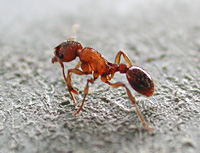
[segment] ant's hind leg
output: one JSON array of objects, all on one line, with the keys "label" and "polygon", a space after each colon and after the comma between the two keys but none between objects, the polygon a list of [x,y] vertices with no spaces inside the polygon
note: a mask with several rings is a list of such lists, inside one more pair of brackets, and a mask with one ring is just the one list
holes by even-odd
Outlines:
[{"label": "ant's hind leg", "polygon": [[143,125],[147,127],[148,131],[152,132],[153,130],[153,129],[149,127],[149,126],[146,122],[142,116],[142,115],[135,101],[135,99],[128,88],[127,88],[125,84],[121,82],[111,83],[108,81],[106,81],[106,78],[102,77],[101,80],[114,88],[120,87],[124,87],[126,90],[128,96],[131,101],[136,109],[136,111],[140,119],[143,124]]},{"label": "ant's hind leg", "polygon": [[121,55],[123,55],[124,58],[126,62],[129,67],[133,65],[132,64],[130,60],[126,54],[124,52],[120,51],[119,51],[116,56],[115,60],[115,64],[118,64],[119,66],[120,62]]}]

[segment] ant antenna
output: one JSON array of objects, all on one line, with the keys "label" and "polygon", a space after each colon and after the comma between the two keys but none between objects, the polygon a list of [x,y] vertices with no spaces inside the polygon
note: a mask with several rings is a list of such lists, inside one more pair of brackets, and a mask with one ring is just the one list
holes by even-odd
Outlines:
[{"label": "ant antenna", "polygon": [[80,26],[78,25],[80,24],[74,24],[72,27],[72,37],[67,40],[68,41],[75,41],[76,39],[76,33]]}]

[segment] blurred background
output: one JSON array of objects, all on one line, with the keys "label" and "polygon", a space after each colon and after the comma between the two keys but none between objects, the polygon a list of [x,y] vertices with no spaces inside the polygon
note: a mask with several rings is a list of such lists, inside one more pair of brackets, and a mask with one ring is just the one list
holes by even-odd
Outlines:
[{"label": "blurred background", "polygon": [[[64,0],[51,1],[47,0],[6,0],[0,0],[0,110],[0,152],[4,153],[9,152],[98,152],[135,152],[144,153],[199,152],[200,147],[200,79],[200,2],[196,0],[169,1],[165,0],[95,0],[78,0],[74,1]],[[51,63],[54,47],[72,36],[71,31],[73,24],[79,24],[80,28],[77,33],[77,39],[84,46],[92,47],[100,52],[108,61],[113,62],[118,50],[124,51],[134,64],[142,67],[151,74],[155,82],[155,94],[149,98],[140,95],[130,88],[124,75],[116,74],[112,82],[121,81],[127,84],[136,98],[137,103],[146,121],[154,130],[153,134],[148,133],[139,119],[123,88],[114,89],[98,80],[91,86],[83,110],[75,118],[73,114],[79,107],[83,96],[83,92],[88,76],[80,76],[72,75],[73,85],[80,93],[76,97],[78,105],[74,106],[63,79],[60,67]],[[75,66],[79,59],[65,64],[66,70]]]}]

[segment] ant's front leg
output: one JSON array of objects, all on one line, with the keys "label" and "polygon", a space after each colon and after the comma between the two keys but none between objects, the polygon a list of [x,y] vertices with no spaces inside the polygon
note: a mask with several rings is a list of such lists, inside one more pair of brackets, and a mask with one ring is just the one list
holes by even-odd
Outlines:
[{"label": "ant's front leg", "polygon": [[116,56],[115,60],[115,64],[118,64],[119,66],[120,62],[121,55],[123,55],[124,58],[126,62],[129,67],[133,65],[132,64],[130,60],[126,54],[124,52],[120,51],[119,51]]},{"label": "ant's front leg", "polygon": [[124,87],[126,90],[128,96],[131,101],[136,109],[136,111],[141,121],[144,125],[145,126],[147,127],[148,131],[152,132],[153,130],[153,129],[149,127],[149,126],[146,122],[142,116],[142,115],[135,101],[135,99],[131,93],[130,91],[125,84],[121,82],[111,83],[108,81],[106,77],[101,77],[101,80],[114,88],[120,87]]},{"label": "ant's front leg", "polygon": [[74,94],[78,94],[78,93],[75,89],[74,90],[71,84],[71,74],[74,73],[78,75],[83,75],[87,74],[85,73],[80,70],[75,68],[76,69],[70,69],[68,70],[68,74],[66,80],[66,85],[67,83],[68,90],[74,102],[75,105],[76,103],[76,101],[74,97],[73,92]]}]

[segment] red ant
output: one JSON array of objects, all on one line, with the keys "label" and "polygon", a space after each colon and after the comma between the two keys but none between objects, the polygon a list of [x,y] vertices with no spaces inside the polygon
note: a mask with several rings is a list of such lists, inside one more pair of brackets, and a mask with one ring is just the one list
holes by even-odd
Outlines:
[{"label": "red ant", "polygon": [[[79,109],[74,115],[78,114],[81,110],[84,104],[86,96],[87,96],[89,88],[89,83],[93,83],[101,75],[101,80],[114,88],[121,87],[125,88],[128,96],[131,101],[135,107],[138,115],[145,127],[146,126],[149,131],[153,131],[152,130],[143,118],[136,104],[135,99],[125,84],[121,82],[111,83],[110,81],[114,76],[115,73],[119,71],[121,73],[126,73],[127,80],[134,90],[135,90],[139,93],[148,97],[153,95],[154,89],[154,84],[150,75],[146,71],[141,68],[137,66],[132,66],[132,64],[128,57],[124,52],[120,51],[117,53],[114,64],[109,62],[101,56],[101,54],[92,48],[87,47],[83,48],[81,44],[75,40],[75,30],[74,33],[73,38],[71,38],[57,46],[54,53],[56,55],[52,59],[52,63],[59,62],[62,68],[63,76],[69,92],[75,104],[77,104],[73,94],[78,94],[78,92],[72,87],[71,82],[71,74],[74,73],[78,75],[85,75],[92,74],[93,78],[88,78],[84,91],[84,95],[82,103]],[[65,75],[64,66],[63,62],[69,62],[75,59],[78,56],[80,60],[76,67],[68,70],[67,77]],[[120,59],[122,54],[127,64],[120,63]],[[78,69],[80,66],[82,70]]]}]

